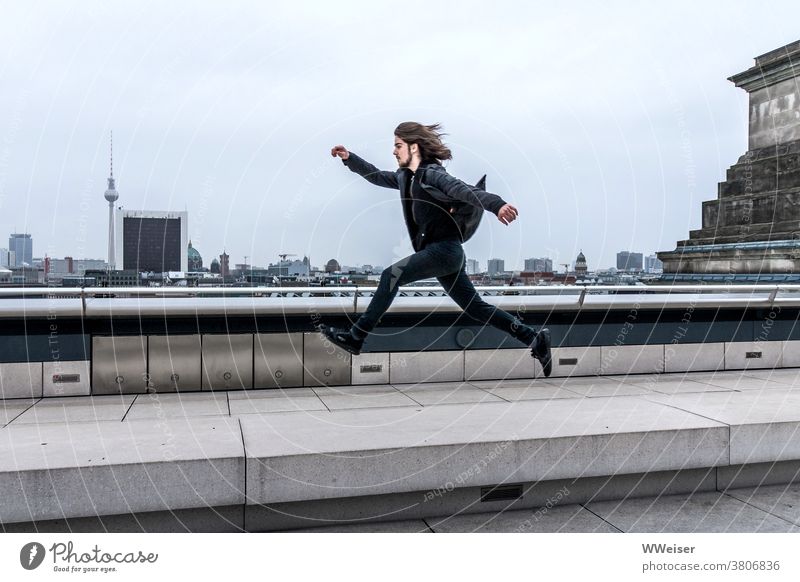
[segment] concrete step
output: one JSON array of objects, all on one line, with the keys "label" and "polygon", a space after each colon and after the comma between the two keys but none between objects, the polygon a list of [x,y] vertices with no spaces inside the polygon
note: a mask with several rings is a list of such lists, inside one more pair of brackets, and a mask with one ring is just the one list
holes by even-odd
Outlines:
[{"label": "concrete step", "polygon": [[[535,506],[568,482],[573,490],[571,500],[593,499],[601,489],[605,499],[624,498],[633,492],[659,494],[682,482],[672,493],[796,481],[800,464],[800,369],[645,375],[409,385],[391,385],[225,393],[54,398],[6,403],[0,410],[0,488],[0,520],[6,529],[33,523],[96,523],[101,515],[125,530],[125,516],[171,515],[172,529],[180,512],[211,529],[222,527],[218,515],[235,515],[232,528],[252,531],[307,527],[317,520],[373,519],[392,506],[396,516],[429,517],[449,513],[454,506],[467,513],[480,513],[507,501],[480,502],[487,489],[500,484],[519,485],[525,493],[510,499],[510,504]],[[205,511],[213,520],[196,516]]]}]

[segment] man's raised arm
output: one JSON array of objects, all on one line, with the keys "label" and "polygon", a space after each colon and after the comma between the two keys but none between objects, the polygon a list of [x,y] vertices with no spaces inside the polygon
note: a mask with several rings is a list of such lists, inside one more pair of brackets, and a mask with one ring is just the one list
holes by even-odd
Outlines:
[{"label": "man's raised arm", "polygon": [[373,184],[378,186],[395,189],[399,188],[396,173],[391,171],[383,171],[378,169],[355,154],[348,151],[343,145],[337,145],[332,148],[331,153],[333,157],[337,156],[341,158],[344,165],[354,172],[360,175]]}]

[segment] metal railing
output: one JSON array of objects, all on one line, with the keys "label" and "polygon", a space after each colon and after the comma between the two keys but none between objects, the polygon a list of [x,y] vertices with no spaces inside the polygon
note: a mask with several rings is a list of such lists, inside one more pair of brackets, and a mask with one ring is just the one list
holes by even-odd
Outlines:
[{"label": "metal railing", "polygon": [[[233,315],[302,313],[317,309],[321,312],[354,312],[365,309],[376,287],[248,287],[190,288],[178,287],[58,288],[0,288],[0,317],[13,318],[37,316],[50,312],[79,317],[101,317],[138,314],[143,315],[229,314]],[[800,285],[664,285],[642,286],[477,286],[476,291],[489,302],[505,309],[525,308],[537,311],[562,311],[640,309],[662,309],[733,307],[740,308],[782,306],[800,306]],[[399,312],[458,311],[458,306],[447,298],[442,286],[407,286],[401,288],[390,310]]]},{"label": "metal railing", "polygon": [[[10,287],[0,288],[0,298],[39,297],[205,297],[233,296],[256,297],[296,297],[325,296],[338,297],[369,296],[376,290],[375,286],[355,286],[292,287],[100,287],[74,288],[52,287]],[[529,286],[475,286],[481,296],[518,295],[586,295],[609,294],[642,295],[658,293],[676,294],[695,293],[723,293],[730,294],[761,293],[800,293],[800,284],[779,284],[775,285],[757,284],[743,285],[709,284],[689,285],[607,285]],[[398,296],[437,296],[446,294],[442,286],[419,286],[411,285],[401,287]]]}]

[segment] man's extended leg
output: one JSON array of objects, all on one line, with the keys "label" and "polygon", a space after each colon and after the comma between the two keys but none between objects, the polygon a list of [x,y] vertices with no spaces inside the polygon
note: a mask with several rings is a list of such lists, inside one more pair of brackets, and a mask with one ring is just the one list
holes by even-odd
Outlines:
[{"label": "man's extended leg", "polygon": [[463,267],[459,272],[437,277],[440,283],[448,294],[464,311],[467,315],[481,323],[489,324],[508,333],[531,348],[531,354],[541,362],[545,376],[549,376],[552,369],[552,362],[549,330],[543,329],[538,332],[531,326],[525,325],[522,321],[503,310],[484,301],[478,294]]},{"label": "man's extended leg", "polygon": [[400,286],[423,279],[440,276],[455,272],[463,267],[464,255],[460,243],[453,241],[434,242],[422,250],[400,260],[384,270],[374,295],[366,311],[356,322],[350,330],[322,327],[322,332],[333,343],[354,354],[360,353],[361,345],[368,334],[373,330],[396,296]]}]

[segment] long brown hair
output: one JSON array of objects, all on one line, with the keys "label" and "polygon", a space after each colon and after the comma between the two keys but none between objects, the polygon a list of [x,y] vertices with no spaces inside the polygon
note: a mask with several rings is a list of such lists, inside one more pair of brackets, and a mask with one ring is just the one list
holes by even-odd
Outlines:
[{"label": "long brown hair", "polygon": [[423,161],[431,161],[435,160],[439,162],[452,159],[452,155],[451,150],[444,145],[441,138],[446,134],[442,132],[440,124],[425,125],[415,122],[403,122],[398,125],[393,133],[404,141],[409,144],[417,144],[420,150],[421,157]]}]

